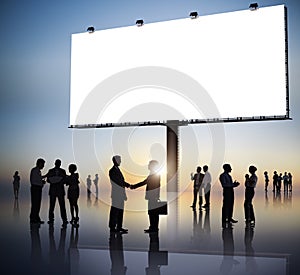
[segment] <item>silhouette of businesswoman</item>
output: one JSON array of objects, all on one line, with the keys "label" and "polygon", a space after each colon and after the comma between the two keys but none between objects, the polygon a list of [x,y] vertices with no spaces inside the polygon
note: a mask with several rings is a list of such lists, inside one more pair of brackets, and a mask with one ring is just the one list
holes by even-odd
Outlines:
[{"label": "silhouette of businesswoman", "polygon": [[253,224],[255,223],[255,219],[252,201],[255,193],[255,190],[254,192],[257,182],[257,177],[255,173],[257,170],[257,168],[256,167],[251,165],[249,168],[249,173],[251,174],[250,177],[247,173],[245,176],[245,199],[244,204],[245,220],[247,224]]},{"label": "silhouette of businesswoman", "polygon": [[[68,189],[67,193],[70,206],[71,217],[72,217],[70,222],[73,226],[78,227],[79,217],[79,213],[78,200],[80,191],[79,188],[79,174],[74,172],[78,171],[77,170],[77,166],[74,164],[70,164],[68,168],[70,174],[66,179],[66,185],[69,186]],[[75,216],[74,214],[75,211]]]},{"label": "silhouette of businesswoman", "polygon": [[13,178],[14,179],[13,182],[13,187],[15,199],[18,199],[19,190],[20,186],[20,179],[19,172],[17,171],[15,171]]},{"label": "silhouette of businesswoman", "polygon": [[219,179],[223,188],[223,196],[222,217],[222,227],[225,228],[231,225],[231,223],[237,223],[237,221],[232,218],[233,214],[234,200],[234,188],[240,185],[237,181],[233,181],[231,175],[229,174],[232,170],[230,164],[224,164],[223,167],[224,172],[220,175]]},{"label": "silhouette of businesswoman", "polygon": [[119,167],[121,163],[121,156],[116,155],[112,157],[113,167],[109,170],[109,174],[111,185],[111,197],[112,201],[111,206],[109,220],[109,224],[110,232],[113,233],[118,232],[123,233],[127,233],[129,229],[125,229],[122,227],[123,221],[124,203],[127,199],[125,188],[129,188],[130,184],[126,182],[122,173]]},{"label": "silhouette of businesswoman", "polygon": [[129,188],[134,189],[144,186],[145,184],[146,186],[146,190],[145,199],[148,200],[148,212],[150,224],[149,228],[144,230],[145,234],[146,233],[158,232],[159,219],[159,215],[157,207],[157,202],[160,198],[160,175],[157,173],[159,168],[159,163],[155,160],[151,160],[148,165],[148,168],[150,172],[149,176],[143,181],[134,185],[133,185]]},{"label": "silhouette of businesswoman", "polygon": [[35,167],[31,169],[30,176],[30,180],[31,186],[30,190],[31,196],[31,206],[30,219],[30,223],[35,224],[42,224],[45,222],[40,219],[40,218],[39,214],[41,205],[42,193],[42,189],[45,183],[41,174],[41,170],[43,169],[45,164],[45,160],[40,158],[36,161],[36,165]]}]

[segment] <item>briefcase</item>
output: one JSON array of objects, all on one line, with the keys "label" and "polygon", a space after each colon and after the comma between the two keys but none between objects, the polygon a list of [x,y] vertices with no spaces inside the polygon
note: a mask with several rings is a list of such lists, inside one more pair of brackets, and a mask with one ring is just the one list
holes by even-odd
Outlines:
[{"label": "briefcase", "polygon": [[166,215],[168,214],[167,201],[157,201],[157,208],[156,208],[159,215]]}]

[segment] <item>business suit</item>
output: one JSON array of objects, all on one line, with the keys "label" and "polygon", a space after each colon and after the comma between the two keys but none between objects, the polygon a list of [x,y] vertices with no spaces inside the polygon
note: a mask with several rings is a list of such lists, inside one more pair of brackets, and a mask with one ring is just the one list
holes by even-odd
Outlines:
[{"label": "business suit", "polygon": [[65,191],[64,186],[66,178],[66,171],[63,169],[59,167],[55,167],[51,169],[50,169],[48,173],[47,174],[47,180],[50,184],[49,193],[49,223],[53,223],[54,221],[54,211],[56,200],[57,197],[59,203],[60,209],[61,218],[63,222],[63,223],[67,223],[67,217],[65,203]]},{"label": "business suit", "polygon": [[129,186],[131,185],[126,182],[125,181],[122,173],[117,165],[115,165],[109,170],[109,174],[111,185],[111,196],[112,202],[110,211],[109,224],[109,228],[113,231],[122,229],[123,219],[124,207],[124,203],[127,199],[125,188],[126,187],[131,187]]},{"label": "business suit", "polygon": [[160,197],[160,175],[156,174],[150,174],[144,181],[136,184],[132,186],[133,190],[140,187],[146,185],[146,190],[145,199],[148,200],[148,212],[150,224],[149,230],[151,231],[158,232],[159,216],[156,206],[158,205],[156,204]]},{"label": "business suit", "polygon": [[193,182],[194,180],[193,193],[194,197],[192,207],[195,208],[196,206],[197,200],[197,196],[199,192],[199,207],[201,208],[203,201],[202,193],[202,189],[200,188],[203,188],[202,183],[204,176],[205,175],[199,172],[197,172],[192,178]]}]

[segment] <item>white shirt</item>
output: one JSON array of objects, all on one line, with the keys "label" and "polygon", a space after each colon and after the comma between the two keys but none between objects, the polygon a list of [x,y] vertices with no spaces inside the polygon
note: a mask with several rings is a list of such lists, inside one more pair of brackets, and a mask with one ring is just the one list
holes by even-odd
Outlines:
[{"label": "white shirt", "polygon": [[208,188],[206,187],[210,188],[211,180],[212,182],[211,175],[208,171],[206,171],[203,178],[202,183],[202,184],[204,188]]},{"label": "white shirt", "polygon": [[31,185],[34,185],[43,187],[44,184],[43,183],[40,169],[37,167],[33,167],[35,168],[32,168],[30,175],[30,181]]}]

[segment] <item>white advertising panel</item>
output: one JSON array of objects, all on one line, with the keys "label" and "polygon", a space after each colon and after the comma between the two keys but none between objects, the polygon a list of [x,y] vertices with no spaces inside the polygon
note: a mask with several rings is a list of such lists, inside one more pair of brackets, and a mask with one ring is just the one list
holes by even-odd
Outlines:
[{"label": "white advertising panel", "polygon": [[259,9],[255,11],[246,10],[198,17],[194,19],[189,18],[146,24],[140,27],[133,26],[101,30],[90,33],[72,34],[70,107],[70,126],[96,124],[177,120],[212,119],[261,116],[286,116],[287,104],[286,49],[285,6],[279,5]]}]

